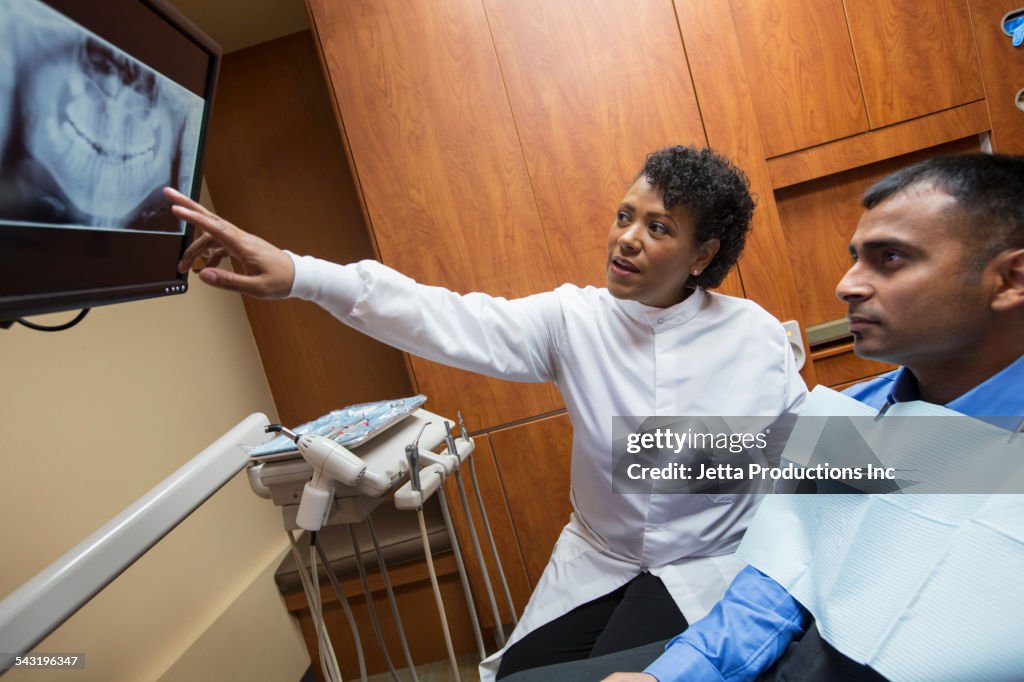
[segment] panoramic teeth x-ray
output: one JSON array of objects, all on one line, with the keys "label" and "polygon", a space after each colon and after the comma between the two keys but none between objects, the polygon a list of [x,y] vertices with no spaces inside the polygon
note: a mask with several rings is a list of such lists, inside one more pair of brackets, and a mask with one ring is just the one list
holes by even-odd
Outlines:
[{"label": "panoramic teeth x-ray", "polygon": [[33,27],[10,36],[0,25],[0,61],[13,66],[0,67],[0,225],[9,224],[127,230],[148,230],[181,233],[184,225],[170,214],[159,190],[168,184],[187,194],[191,192],[204,100],[36,0],[0,0],[0,22]]}]

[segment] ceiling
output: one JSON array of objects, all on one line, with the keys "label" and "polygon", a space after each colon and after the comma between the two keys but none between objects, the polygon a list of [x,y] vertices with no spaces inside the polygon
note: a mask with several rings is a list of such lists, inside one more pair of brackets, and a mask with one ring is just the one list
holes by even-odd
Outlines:
[{"label": "ceiling", "polygon": [[179,11],[222,46],[225,54],[309,28],[304,0],[169,0]]}]

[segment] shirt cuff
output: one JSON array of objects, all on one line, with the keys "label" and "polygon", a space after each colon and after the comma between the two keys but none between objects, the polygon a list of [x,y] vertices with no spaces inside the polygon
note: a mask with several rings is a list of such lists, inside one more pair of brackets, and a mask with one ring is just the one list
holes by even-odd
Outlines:
[{"label": "shirt cuff", "polygon": [[294,276],[289,296],[319,303],[327,296],[346,300],[350,306],[354,305],[357,298],[363,287],[363,281],[355,266],[343,266],[310,256],[299,256],[287,250],[285,252],[292,260],[294,268]]},{"label": "shirt cuff", "polygon": [[709,659],[688,643],[676,637],[666,648],[665,652],[642,672],[655,676],[659,682],[670,682],[685,680],[689,682],[723,682],[724,678],[720,672]]}]

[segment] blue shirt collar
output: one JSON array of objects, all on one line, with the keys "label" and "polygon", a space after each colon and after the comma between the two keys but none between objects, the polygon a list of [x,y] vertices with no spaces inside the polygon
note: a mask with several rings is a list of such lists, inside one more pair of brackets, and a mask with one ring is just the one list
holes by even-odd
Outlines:
[{"label": "blue shirt collar", "polygon": [[[945,405],[949,409],[971,416],[1012,416],[1024,415],[1024,354],[1002,370],[988,379]],[[921,399],[916,378],[905,366],[897,372],[891,389],[887,396],[887,401],[892,404]]]}]

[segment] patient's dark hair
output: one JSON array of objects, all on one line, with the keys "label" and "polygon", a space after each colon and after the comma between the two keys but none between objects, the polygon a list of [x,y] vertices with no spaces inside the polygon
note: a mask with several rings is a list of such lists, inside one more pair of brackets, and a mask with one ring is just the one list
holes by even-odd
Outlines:
[{"label": "patient's dark hair", "polygon": [[862,199],[862,205],[869,210],[891,197],[912,188],[932,187],[952,196],[967,220],[955,221],[963,230],[963,242],[974,245],[970,250],[970,267],[978,273],[992,257],[1005,250],[1024,248],[1024,157],[992,154],[975,153],[936,157],[914,164],[885,177],[869,189]]},{"label": "patient's dark hair", "polygon": [[720,240],[720,248],[715,257],[699,276],[690,276],[686,285],[713,288],[719,286],[740,255],[744,247],[755,203],[749,192],[749,182],[745,174],[722,156],[710,149],[699,149],[689,146],[673,146],[649,154],[637,178],[642,176],[663,193],[663,203],[669,211],[677,205],[685,206],[693,218],[695,243],[700,244],[712,238]]}]

